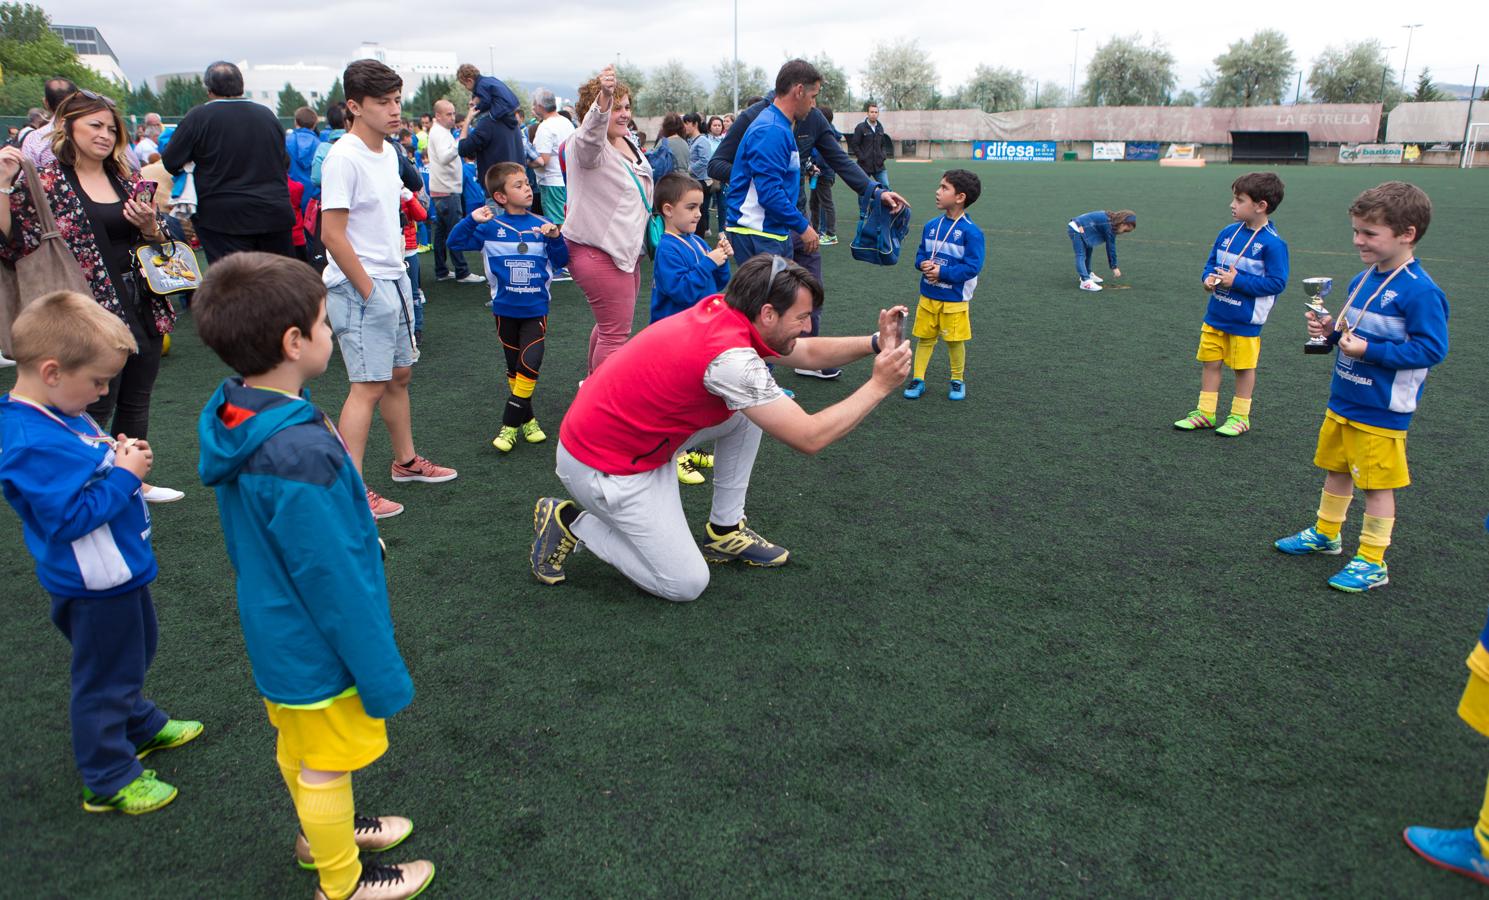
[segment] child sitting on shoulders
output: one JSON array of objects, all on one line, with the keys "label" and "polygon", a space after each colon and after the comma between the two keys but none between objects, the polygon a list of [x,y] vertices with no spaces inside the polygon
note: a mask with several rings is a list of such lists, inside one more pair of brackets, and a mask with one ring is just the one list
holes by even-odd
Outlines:
[{"label": "child sitting on shoulders", "polygon": [[1069,221],[1067,227],[1075,253],[1075,263],[1081,291],[1098,292],[1102,290],[1103,279],[1091,272],[1090,267],[1093,250],[1098,243],[1105,243],[1109,265],[1114,277],[1121,277],[1116,250],[1116,236],[1133,231],[1136,227],[1136,212],[1126,209],[1111,211],[1098,210],[1086,213]]},{"label": "child sitting on shoulders", "polygon": [[917,340],[911,381],[903,393],[907,399],[917,399],[924,394],[927,369],[938,340],[944,337],[947,344],[950,364],[949,400],[965,400],[965,344],[971,337],[969,306],[984,261],[985,245],[983,233],[966,215],[966,209],[980,197],[980,178],[967,170],[955,169],[945,172],[936,192],[935,202],[942,215],[926,223],[916,255],[916,266],[921,271],[920,292],[912,334]]},{"label": "child sitting on shoulders", "polygon": [[486,172],[485,185],[491,200],[455,225],[447,238],[447,247],[456,252],[481,251],[492,293],[491,307],[505,358],[509,396],[504,407],[501,428],[491,443],[502,453],[510,452],[515,447],[519,430],[529,444],[547,440],[533,413],[532,399],[541,367],[554,272],[568,265],[568,250],[557,225],[530,212],[534,193],[522,164],[507,162],[494,165]]},{"label": "child sitting on shoulders", "polygon": [[70,718],[75,761],[83,782],[83,809],[90,812],[150,813],[173,801],[179,791],[142,766],[139,759],[154,751],[182,746],[203,733],[201,722],[172,720],[141,692],[156,650],[157,626],[150,586],[157,576],[148,508],[140,487],[154,462],[148,443],[121,435],[111,439],[86,413],[137,349],[128,327],[89,296],[60,290],[32,301],[13,323],[13,352],[18,368],[16,386],[0,400],[0,488],[22,521],[25,544],[36,560],[36,576],[51,598],[51,620],[72,645]]},{"label": "child sitting on shoulders", "polygon": [[413,684],[396,644],[379,537],[363,481],[336,427],[309,399],[305,384],[325,372],[334,345],[323,283],[308,265],[271,254],[244,251],[213,264],[193,302],[198,335],[237,375],[224,379],[197,419],[202,482],[215,489],[225,544],[236,574],[237,609],[255,684],[277,735],[275,758],[301,827],[293,849],[300,867],[318,871],[318,898],[402,900],[421,892],[434,877],[434,866],[423,860],[391,866],[359,863],[359,852],[390,850],[409,836],[414,824],[402,816],[364,817],[356,814],[351,773],[365,768],[389,749],[385,721],[412,702]]}]

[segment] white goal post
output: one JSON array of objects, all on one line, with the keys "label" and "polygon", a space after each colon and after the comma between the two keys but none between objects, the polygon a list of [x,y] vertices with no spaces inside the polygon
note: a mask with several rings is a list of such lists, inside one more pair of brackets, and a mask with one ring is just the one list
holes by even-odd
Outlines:
[{"label": "white goal post", "polygon": [[1470,124],[1466,133],[1460,168],[1472,168],[1475,154],[1475,146],[1480,143],[1489,143],[1489,122],[1478,122]]}]

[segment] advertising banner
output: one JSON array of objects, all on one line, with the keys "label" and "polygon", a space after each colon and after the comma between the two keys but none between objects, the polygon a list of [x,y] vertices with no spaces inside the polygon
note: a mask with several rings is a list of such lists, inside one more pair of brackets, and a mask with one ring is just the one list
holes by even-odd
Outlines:
[{"label": "advertising banner", "polygon": [[1120,160],[1125,158],[1125,142],[1098,141],[1093,143],[1092,160]]},{"label": "advertising banner", "polygon": [[1052,141],[973,141],[972,159],[982,161],[1045,162],[1054,162],[1056,158],[1056,143]]},{"label": "advertising banner", "polygon": [[1400,164],[1404,157],[1404,145],[1399,144],[1357,144],[1340,146],[1338,159],[1339,163],[1358,164]]},{"label": "advertising banner", "polygon": [[1166,155],[1169,159],[1196,159],[1199,155],[1199,145],[1191,143],[1183,144],[1175,143],[1170,145],[1169,149]]},{"label": "advertising banner", "polygon": [[1136,142],[1130,141],[1125,143],[1125,160],[1157,160],[1159,153],[1159,144],[1155,142]]}]

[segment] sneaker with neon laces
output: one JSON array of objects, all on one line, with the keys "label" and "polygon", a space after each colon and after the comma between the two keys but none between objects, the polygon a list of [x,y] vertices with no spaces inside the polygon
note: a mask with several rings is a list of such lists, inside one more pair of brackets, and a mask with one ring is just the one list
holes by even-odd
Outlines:
[{"label": "sneaker with neon laces", "polygon": [[534,512],[534,525],[535,535],[530,554],[530,562],[533,573],[540,582],[554,586],[564,581],[566,577],[562,567],[568,556],[578,546],[578,539],[563,523],[560,513],[564,508],[573,506],[572,501],[549,497],[538,500]]},{"label": "sneaker with neon laces", "polygon": [[926,388],[926,384],[924,380],[919,378],[912,378],[905,390],[903,392],[903,396],[907,399],[919,399],[924,393]]},{"label": "sneaker with neon laces", "polygon": [[[354,819],[354,834],[356,845],[360,851],[375,853],[386,851],[402,843],[413,832],[412,820],[397,816],[372,817],[356,815]],[[301,830],[297,835],[295,845],[296,862],[302,869],[313,870],[317,868],[307,839]]]},{"label": "sneaker with neon laces", "polygon": [[691,449],[686,452],[686,457],[697,469],[712,469],[714,466],[714,454],[695,449]]},{"label": "sneaker with neon laces", "polygon": [[948,399],[956,401],[964,400],[966,396],[966,389],[964,380],[954,379],[949,382]]},{"label": "sneaker with neon laces", "polygon": [[1432,865],[1467,877],[1489,885],[1489,859],[1485,858],[1472,828],[1456,829],[1436,829],[1419,826],[1405,828],[1402,834],[1403,839],[1410,849]]},{"label": "sneaker with neon laces", "polygon": [[706,477],[686,454],[676,458],[676,472],[680,484],[692,486],[700,485],[706,482]]},{"label": "sneaker with neon laces", "polygon": [[546,435],[542,430],[535,418],[532,418],[525,423],[520,427],[525,441],[529,443],[540,443],[546,441]]},{"label": "sneaker with neon laces", "polygon": [[[434,865],[425,859],[393,865],[364,864],[356,889],[346,900],[408,900],[419,895],[431,884],[435,874]],[[327,896],[322,889],[317,888],[314,900],[327,900]]]},{"label": "sneaker with neon laces", "polygon": [[517,426],[502,426],[497,435],[492,439],[492,444],[495,448],[504,453],[510,452],[516,445],[519,430]]},{"label": "sneaker with neon laces", "polygon": [[367,489],[366,493],[370,509],[374,519],[384,519],[399,515],[404,509],[403,505],[383,497],[370,489]]},{"label": "sneaker with neon laces", "polygon": [[1292,555],[1307,555],[1312,554],[1337,555],[1342,552],[1342,541],[1338,536],[1330,538],[1317,531],[1315,527],[1309,527],[1293,535],[1278,540],[1273,544],[1279,551]]},{"label": "sneaker with neon laces", "polygon": [[1186,417],[1173,423],[1174,429],[1190,431],[1216,428],[1216,417],[1197,408],[1189,413]]},{"label": "sneaker with neon laces", "polygon": [[1248,417],[1234,414],[1230,414],[1222,425],[1215,429],[1215,435],[1225,437],[1236,437],[1248,432],[1251,428]]},{"label": "sneaker with neon laces", "polygon": [[416,454],[412,461],[407,464],[394,463],[391,468],[391,479],[395,482],[412,482],[441,483],[453,480],[459,475],[453,468],[439,466]]},{"label": "sneaker with neon laces", "polygon": [[159,750],[174,749],[192,741],[204,732],[204,724],[199,721],[170,719],[154,737],[137,748],[136,757],[141,760],[151,753]]},{"label": "sneaker with neon laces", "polygon": [[836,246],[839,242],[839,238],[833,234],[822,234],[819,241],[820,246]]},{"label": "sneaker with neon laces", "polygon": [[155,811],[167,805],[176,798],[179,789],[158,779],[156,771],[147,769],[109,798],[103,798],[84,786],[82,807],[87,812],[99,813],[117,811],[130,815],[139,815]]},{"label": "sneaker with neon laces", "polygon": [[706,561],[713,563],[726,563],[737,560],[759,567],[776,567],[786,564],[790,552],[772,543],[747,526],[747,518],[742,518],[736,529],[722,534],[716,531],[711,522],[706,525],[705,534],[710,541],[702,546],[702,553]]},{"label": "sneaker with neon laces", "polygon": [[1327,581],[1329,586],[1338,590],[1350,593],[1359,593],[1389,584],[1387,565],[1377,564],[1357,555],[1338,573]]}]

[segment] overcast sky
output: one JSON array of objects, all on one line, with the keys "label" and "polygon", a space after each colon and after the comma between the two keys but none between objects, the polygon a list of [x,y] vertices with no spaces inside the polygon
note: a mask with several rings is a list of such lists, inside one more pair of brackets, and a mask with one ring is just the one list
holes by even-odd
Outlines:
[{"label": "overcast sky", "polygon": [[[1419,10],[1395,0],[1342,0],[1336,3],[1269,0],[1221,5],[1133,0],[1016,4],[913,0],[747,0],[740,4],[739,58],[772,74],[786,57],[826,52],[856,83],[871,48],[878,42],[910,37],[935,54],[942,92],[951,92],[980,63],[1019,69],[1029,77],[1068,88],[1078,39],[1081,74],[1094,49],[1114,35],[1158,36],[1175,57],[1180,88],[1195,88],[1227,44],[1262,27],[1278,27],[1287,34],[1299,67],[1305,69],[1326,46],[1374,38],[1386,46],[1399,81],[1410,24],[1422,24],[1411,39],[1409,86],[1425,64],[1438,82],[1470,84],[1476,63],[1489,64],[1489,2],[1429,3]],[[515,4],[494,5],[495,14],[483,23],[482,4],[461,2],[254,0],[228,13],[202,13],[184,21],[115,0],[47,0],[43,5],[56,24],[98,26],[133,81],[169,71],[198,70],[217,58],[263,63],[322,63],[339,67],[362,40],[402,49],[448,49],[487,70],[494,44],[497,76],[568,90],[616,55],[645,69],[679,58],[711,88],[715,64],[733,55],[733,3],[728,0],[627,0],[619,3],[555,0],[542,13],[520,15]],[[1489,65],[1479,82],[1489,81]]]}]

